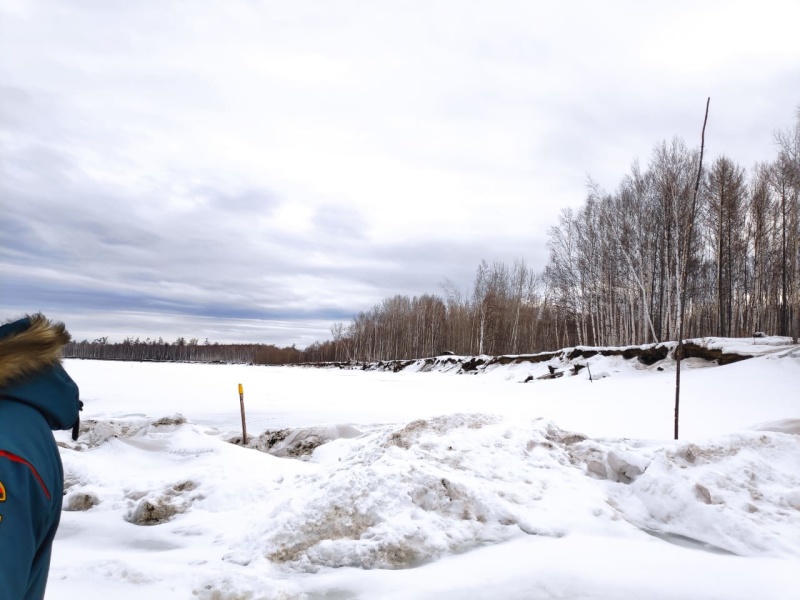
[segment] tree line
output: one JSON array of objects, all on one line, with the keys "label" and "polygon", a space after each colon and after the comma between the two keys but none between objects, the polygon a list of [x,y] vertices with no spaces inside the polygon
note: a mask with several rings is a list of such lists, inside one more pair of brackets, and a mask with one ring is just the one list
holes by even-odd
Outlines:
[{"label": "tree line", "polygon": [[91,341],[71,342],[64,347],[63,354],[65,358],[138,361],[158,361],[253,364],[293,364],[309,361],[304,353],[293,346],[280,348],[274,345],[260,344],[222,344],[206,340],[201,344],[197,338],[178,337],[174,342],[165,342],[163,338],[139,340],[130,337],[119,343],[109,343],[106,336]]},{"label": "tree line", "polygon": [[[773,161],[756,164],[749,172],[726,156],[719,156],[702,175],[696,207],[692,207],[693,181],[699,154],[678,140],[657,145],[645,168],[635,162],[614,192],[607,192],[592,184],[582,207],[576,211],[565,209],[549,237],[550,258],[546,271],[562,321],[574,321],[573,343],[606,345],[633,344],[676,339],[681,282],[677,275],[686,266],[685,337],[713,336],[740,337],[760,331],[797,338],[800,313],[800,112],[793,130],[776,135],[778,153]],[[684,240],[690,221],[696,234]]]},{"label": "tree line", "polygon": [[350,324],[336,323],[331,329],[332,340],[306,349],[324,355],[324,360],[368,361],[413,358],[451,351],[457,354],[519,354],[575,345],[627,345],[676,340],[682,313],[684,317],[684,337],[718,336],[743,337],[758,331],[797,338],[800,329],[800,109],[793,128],[775,134],[776,156],[770,161],[755,164],[749,171],[724,154],[700,171],[700,152],[679,139],[657,144],[645,166],[636,161],[611,193],[590,180],[582,206],[563,210],[548,236],[549,259],[543,271],[537,273],[520,260],[512,264],[480,262],[470,291],[462,292],[449,279],[442,283],[442,295],[394,296],[355,316]]}]

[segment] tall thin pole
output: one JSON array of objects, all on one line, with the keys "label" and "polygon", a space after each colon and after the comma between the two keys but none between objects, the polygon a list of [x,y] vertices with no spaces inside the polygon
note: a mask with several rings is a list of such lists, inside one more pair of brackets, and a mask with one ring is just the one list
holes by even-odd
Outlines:
[{"label": "tall thin pole", "polygon": [[698,169],[696,181],[689,218],[688,229],[684,251],[684,261],[682,267],[681,279],[678,344],[676,350],[676,386],[674,416],[674,440],[679,439],[679,417],[680,395],[680,370],[683,351],[683,336],[685,305],[685,294],[688,278],[688,265],[695,218],[698,193],[701,178],[704,149],[704,140],[710,101],[710,96],[707,101],[703,126],[701,136],[701,145]]}]

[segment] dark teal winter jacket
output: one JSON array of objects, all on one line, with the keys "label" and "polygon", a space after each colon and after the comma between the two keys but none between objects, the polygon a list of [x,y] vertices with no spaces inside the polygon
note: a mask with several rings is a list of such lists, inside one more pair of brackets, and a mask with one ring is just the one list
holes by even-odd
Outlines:
[{"label": "dark teal winter jacket", "polygon": [[80,404],[78,388],[60,364],[61,347],[70,340],[63,324],[51,322],[39,314],[0,326],[0,600],[41,600],[44,596],[49,568],[52,544],[60,519],[63,491],[63,470],[58,448],[51,431],[77,427]]}]

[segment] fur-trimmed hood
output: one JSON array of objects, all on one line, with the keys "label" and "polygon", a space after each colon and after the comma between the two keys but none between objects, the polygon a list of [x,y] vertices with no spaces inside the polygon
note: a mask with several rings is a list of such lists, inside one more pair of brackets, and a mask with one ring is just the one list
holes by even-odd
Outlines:
[{"label": "fur-trimmed hood", "polygon": [[78,388],[60,364],[61,351],[63,346],[70,341],[70,336],[63,323],[51,322],[40,313],[0,326],[0,401],[10,400],[30,405],[40,411],[52,429],[70,429],[77,421],[80,407]]},{"label": "fur-trimmed hood", "polygon": [[0,326],[0,387],[4,387],[10,382],[46,369],[60,362],[62,346],[70,342],[71,338],[63,323],[52,323],[41,314],[37,314]]}]

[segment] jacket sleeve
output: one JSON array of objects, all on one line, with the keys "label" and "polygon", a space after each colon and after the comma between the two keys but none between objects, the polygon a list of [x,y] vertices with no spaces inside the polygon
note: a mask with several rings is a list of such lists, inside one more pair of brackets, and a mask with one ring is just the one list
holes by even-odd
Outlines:
[{"label": "jacket sleeve", "polygon": [[0,598],[17,599],[28,598],[33,590],[38,587],[37,579],[41,576],[34,567],[39,550],[37,541],[44,525],[43,516],[47,514],[49,502],[49,491],[32,465],[20,457],[0,449]]}]

